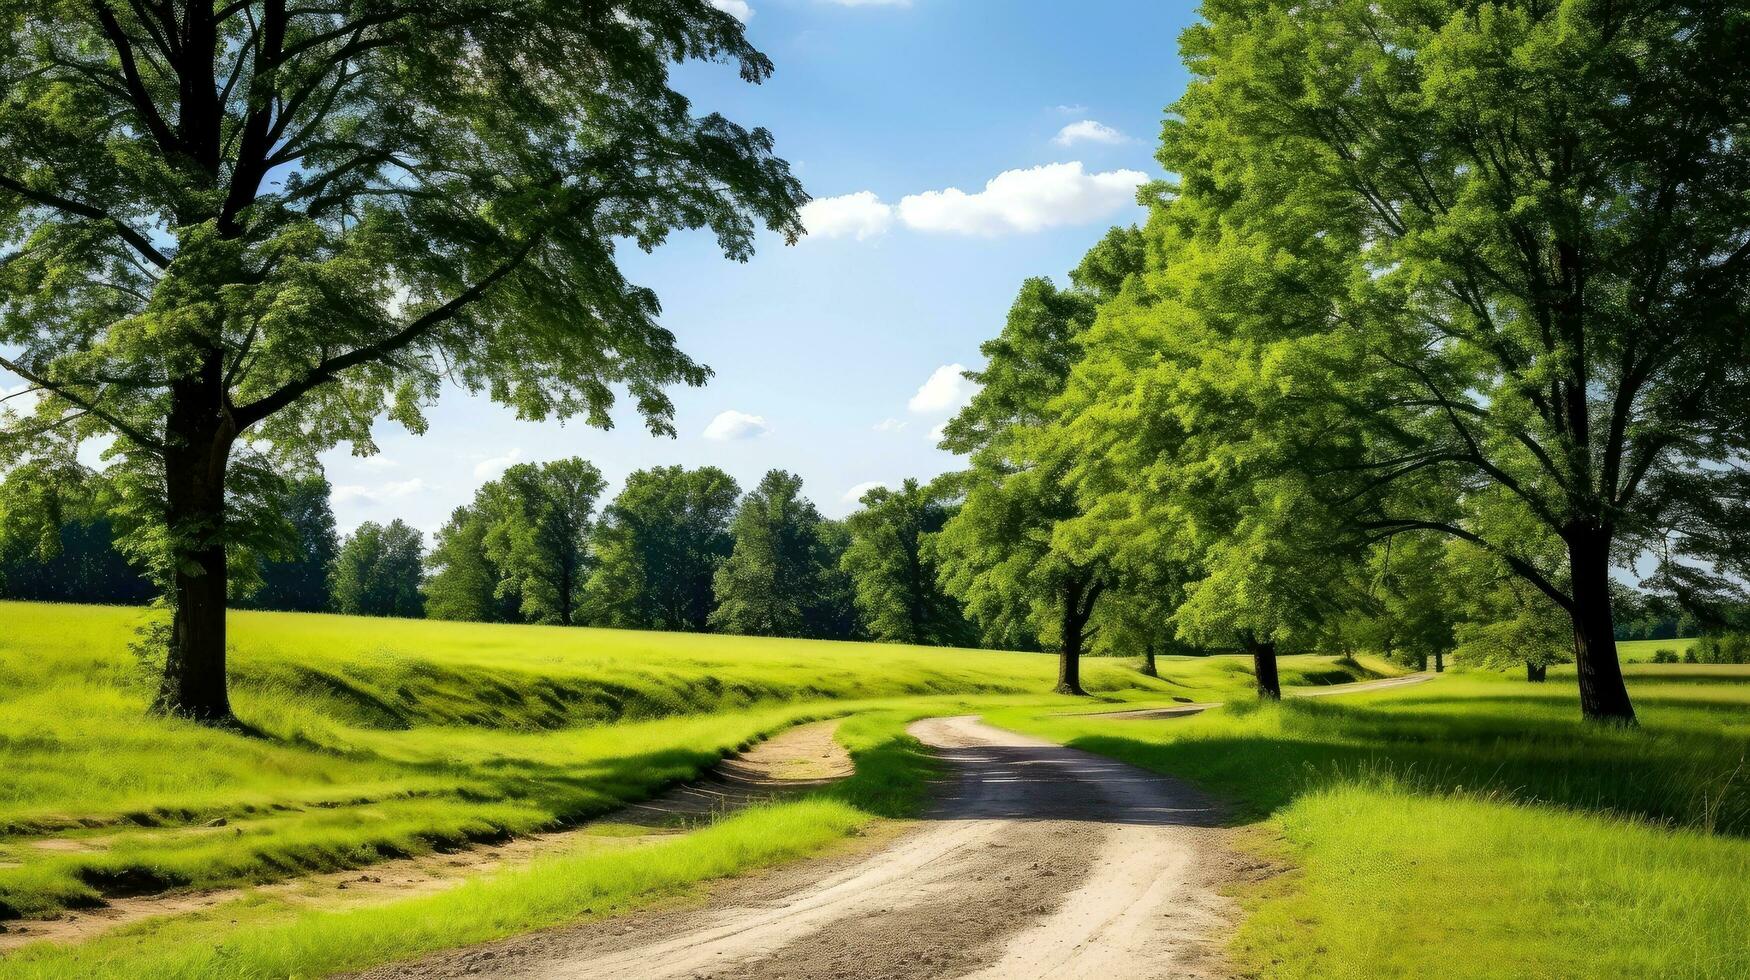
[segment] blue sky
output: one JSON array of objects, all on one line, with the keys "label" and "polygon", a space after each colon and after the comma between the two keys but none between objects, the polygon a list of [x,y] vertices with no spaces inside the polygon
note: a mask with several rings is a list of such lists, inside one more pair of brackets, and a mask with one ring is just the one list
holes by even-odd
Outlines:
[{"label": "blue sky", "polygon": [[747,21],[749,36],[777,65],[771,81],[750,87],[725,66],[685,65],[676,80],[701,112],[718,111],[745,125],[766,126],[816,202],[807,212],[811,235],[793,248],[768,235],[751,263],[723,260],[708,235],[679,236],[649,256],[631,249],[622,259],[630,278],[655,289],[682,348],[717,372],[708,387],[675,390],[677,439],[652,437],[628,409],[608,433],[574,424],[522,422],[487,399],[452,390],[429,410],[430,431],[417,437],[388,422],[376,427],[380,456],[360,460],[345,445],[324,456],[341,528],[399,517],[429,533],[507,463],[580,455],[602,468],[614,493],[628,471],[657,464],[718,465],[749,487],[770,467],[795,470],[822,511],[837,516],[852,510],[852,487],[937,474],[957,464],[929,436],[968,392],[944,366],[979,364],[978,344],[996,333],[1023,277],[1064,274],[1109,225],[1138,220],[1131,184],[1161,175],[1151,156],[1163,111],[1187,80],[1176,54],[1177,35],[1193,18],[1192,4],[1116,0],[713,0]]}]

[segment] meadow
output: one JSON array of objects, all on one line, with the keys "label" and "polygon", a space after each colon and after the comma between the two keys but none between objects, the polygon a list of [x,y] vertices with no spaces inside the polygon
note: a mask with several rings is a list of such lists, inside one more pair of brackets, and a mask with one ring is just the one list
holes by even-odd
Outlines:
[{"label": "meadow", "polygon": [[[1641,664],[1627,668],[1645,726],[1625,733],[1579,722],[1571,677],[1556,669],[1544,686],[1486,673],[1449,674],[1420,685],[1268,706],[1252,704],[1246,657],[1161,658],[1159,679],[1143,678],[1132,662],[1092,658],[1083,667],[1090,690],[1109,702],[1228,701],[1227,707],[1188,718],[1121,720],[1084,716],[1088,701],[1047,695],[1056,664],[1048,655],[843,643],[258,613],[233,613],[234,702],[248,732],[221,732],[145,715],[152,682],[127,649],[140,609],[0,604],[0,893],[8,915],[38,917],[124,895],[274,882],[574,825],[697,775],[723,755],[802,720],[847,716],[837,735],[858,764],[852,779],[807,795],[739,812],[696,830],[637,839],[583,833],[564,849],[438,893],[336,906],[290,890],[244,891],[212,907],[133,924],[77,945],[34,944],[0,956],[0,977],[316,976],[698,894],[697,883],[842,846],[880,820],[914,813],[932,765],[903,729],[914,717],[966,713],[1192,780],[1229,799],[1246,844],[1274,871],[1240,892],[1248,913],[1232,949],[1248,971],[1276,976],[1427,974],[1463,955],[1467,974],[1744,976],[1750,966],[1740,938],[1750,929],[1750,799],[1742,770],[1750,736],[1750,672],[1744,668]],[[1285,657],[1285,685],[1338,684],[1390,672],[1381,661]]]}]

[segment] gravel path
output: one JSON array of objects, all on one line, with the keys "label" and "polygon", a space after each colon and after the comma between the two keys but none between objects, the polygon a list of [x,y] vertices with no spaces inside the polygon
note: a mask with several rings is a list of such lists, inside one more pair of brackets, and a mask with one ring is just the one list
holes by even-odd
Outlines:
[{"label": "gravel path", "polygon": [[376,980],[487,975],[504,977],[723,980],[905,980],[929,977],[975,977],[986,980],[1226,976],[1220,955],[1233,912],[1217,888],[1250,869],[1226,848],[1217,805],[1183,783],[1090,754],[993,728],[971,717],[922,720],[910,731],[942,757],[948,771],[931,811],[891,839],[839,857],[806,862],[719,884],[706,904],[612,919],[463,950],[372,972]]}]

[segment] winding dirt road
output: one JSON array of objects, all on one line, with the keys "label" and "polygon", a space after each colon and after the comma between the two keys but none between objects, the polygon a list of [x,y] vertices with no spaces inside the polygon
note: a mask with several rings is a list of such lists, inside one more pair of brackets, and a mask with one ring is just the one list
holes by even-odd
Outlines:
[{"label": "winding dirt road", "polygon": [[1184,783],[1096,756],[991,727],[971,717],[919,721],[910,731],[942,757],[949,772],[930,812],[881,845],[834,858],[804,862],[720,885],[704,907],[675,908],[471,948],[372,972],[373,979],[476,976],[666,980],[878,980],[947,977],[992,980],[1225,976],[1220,954],[1233,911],[1216,889],[1247,867],[1226,848],[1216,805]]}]

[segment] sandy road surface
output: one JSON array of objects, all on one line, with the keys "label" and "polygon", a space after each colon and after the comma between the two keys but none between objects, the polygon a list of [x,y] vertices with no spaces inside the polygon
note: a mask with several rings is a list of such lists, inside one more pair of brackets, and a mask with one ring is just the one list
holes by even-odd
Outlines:
[{"label": "sandy road surface", "polygon": [[931,811],[884,846],[723,883],[704,907],[679,908],[514,939],[375,971],[371,978],[452,977],[793,980],[962,977],[996,980],[1223,976],[1219,954],[1230,919],[1229,904],[1215,890],[1246,867],[1225,848],[1216,805],[1183,783],[1082,752],[993,728],[969,717],[919,721],[911,732],[937,750],[949,770]]}]

